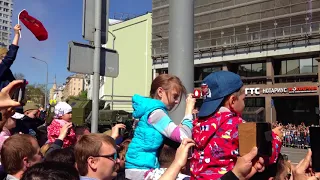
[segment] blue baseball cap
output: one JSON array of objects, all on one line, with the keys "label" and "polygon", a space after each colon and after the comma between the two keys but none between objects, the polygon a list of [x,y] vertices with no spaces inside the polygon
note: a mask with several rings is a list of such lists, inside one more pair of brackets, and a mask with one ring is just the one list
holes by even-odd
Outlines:
[{"label": "blue baseball cap", "polygon": [[204,79],[201,85],[202,93],[202,95],[204,99],[198,115],[200,117],[206,117],[214,113],[221,104],[225,97],[239,90],[243,85],[243,83],[239,75],[229,71],[219,71],[210,74]]}]

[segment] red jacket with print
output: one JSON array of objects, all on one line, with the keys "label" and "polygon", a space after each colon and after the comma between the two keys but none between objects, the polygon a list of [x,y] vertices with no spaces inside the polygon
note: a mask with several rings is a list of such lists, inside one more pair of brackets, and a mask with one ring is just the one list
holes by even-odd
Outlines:
[{"label": "red jacket with print", "polygon": [[[241,117],[240,117],[226,108],[222,107],[218,112],[211,116],[205,119],[196,119],[193,123],[193,131],[192,129],[193,138],[196,144],[191,160],[191,179],[198,179],[214,180],[218,179],[222,176],[227,172],[233,169],[238,155],[239,142],[238,135],[238,125],[244,122]],[[269,159],[269,164],[275,163],[280,152],[282,143],[275,133],[272,133],[273,138],[272,145],[272,155]]]},{"label": "red jacket with print", "polygon": [[[60,121],[55,119],[51,122],[51,123],[47,128],[47,135],[49,143],[52,143],[59,137],[60,133],[60,129],[61,129],[63,125],[57,121]],[[73,128],[71,128],[70,131],[64,139],[63,142],[63,148],[65,148],[74,145],[76,142],[77,141],[75,132]]]}]

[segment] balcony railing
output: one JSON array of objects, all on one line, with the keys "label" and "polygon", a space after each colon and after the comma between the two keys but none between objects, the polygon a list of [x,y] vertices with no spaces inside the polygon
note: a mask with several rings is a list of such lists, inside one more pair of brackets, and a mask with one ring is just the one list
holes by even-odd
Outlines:
[{"label": "balcony railing", "polygon": [[[308,23],[291,26],[282,27],[278,27],[270,29],[233,35],[229,36],[220,36],[222,37],[195,41],[194,44],[195,52],[203,52],[220,51],[230,49],[244,48],[248,47],[261,46],[269,44],[275,44],[285,42],[290,42],[302,40],[307,40],[320,37],[320,21]],[[154,58],[163,57],[167,57],[168,51],[168,45],[164,46],[153,48],[153,54]]]}]

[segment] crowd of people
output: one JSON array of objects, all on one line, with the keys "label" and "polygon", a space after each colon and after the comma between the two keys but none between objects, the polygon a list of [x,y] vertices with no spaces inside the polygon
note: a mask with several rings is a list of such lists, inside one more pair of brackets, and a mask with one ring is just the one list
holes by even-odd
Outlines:
[{"label": "crowd of people", "polygon": [[293,124],[282,125],[282,124],[277,122],[272,125],[275,127],[283,126],[283,138],[284,136],[283,142],[283,146],[287,147],[298,148],[303,149],[310,148],[311,144],[310,143],[310,138],[309,127],[311,126],[307,126],[303,123],[297,126]]},{"label": "crowd of people", "polygon": [[[1,83],[0,100],[1,119],[0,124],[0,152],[1,166],[0,175],[6,180],[37,180],[41,179],[56,180],[97,180],[126,179],[139,180],[210,179],[233,180],[242,179],[293,179],[297,180],[314,179],[319,179],[320,175],[312,170],[311,157],[313,153],[309,150],[305,158],[296,166],[292,166],[285,156],[280,153],[282,144],[297,142],[303,145],[308,141],[308,128],[303,125],[296,127],[292,125],[283,126],[279,124],[275,124],[270,137],[272,152],[269,156],[260,155],[258,147],[252,147],[251,151],[241,157],[239,153],[239,137],[238,126],[246,121],[240,118],[245,106],[244,102],[245,96],[243,84],[239,75],[226,71],[215,72],[207,76],[201,85],[203,100],[202,106],[195,111],[195,100],[192,94],[187,94],[186,89],[178,77],[167,74],[163,74],[156,77],[151,84],[149,97],[134,95],[132,99],[133,117],[139,120],[134,125],[134,136],[124,139],[119,131],[127,127],[123,124],[116,124],[111,130],[104,133],[90,133],[89,127],[72,125],[72,108],[67,102],[60,102],[55,106],[53,119],[49,120],[44,117],[41,109],[34,104],[30,103],[23,105],[11,98],[13,92],[23,84],[23,80],[14,80],[10,67],[17,55],[19,35],[21,27],[17,24],[13,42],[8,51],[3,50],[2,59],[0,63],[0,79]],[[186,100],[185,115],[177,125],[171,118],[168,113],[182,102]],[[305,139],[298,139],[304,134]]]}]

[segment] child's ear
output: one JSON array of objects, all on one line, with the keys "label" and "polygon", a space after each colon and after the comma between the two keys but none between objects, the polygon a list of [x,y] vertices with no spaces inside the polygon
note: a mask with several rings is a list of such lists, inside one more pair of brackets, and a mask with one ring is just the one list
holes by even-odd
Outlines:
[{"label": "child's ear", "polygon": [[232,96],[229,96],[226,102],[229,107],[230,107],[234,104],[235,100],[236,100],[234,95],[230,95]]},{"label": "child's ear", "polygon": [[162,98],[164,90],[162,87],[159,87],[157,90],[157,96],[160,98]]},{"label": "child's ear", "polygon": [[231,101],[231,105],[232,104],[236,103],[234,102],[238,100],[238,97],[234,95],[232,95],[230,97]]}]

